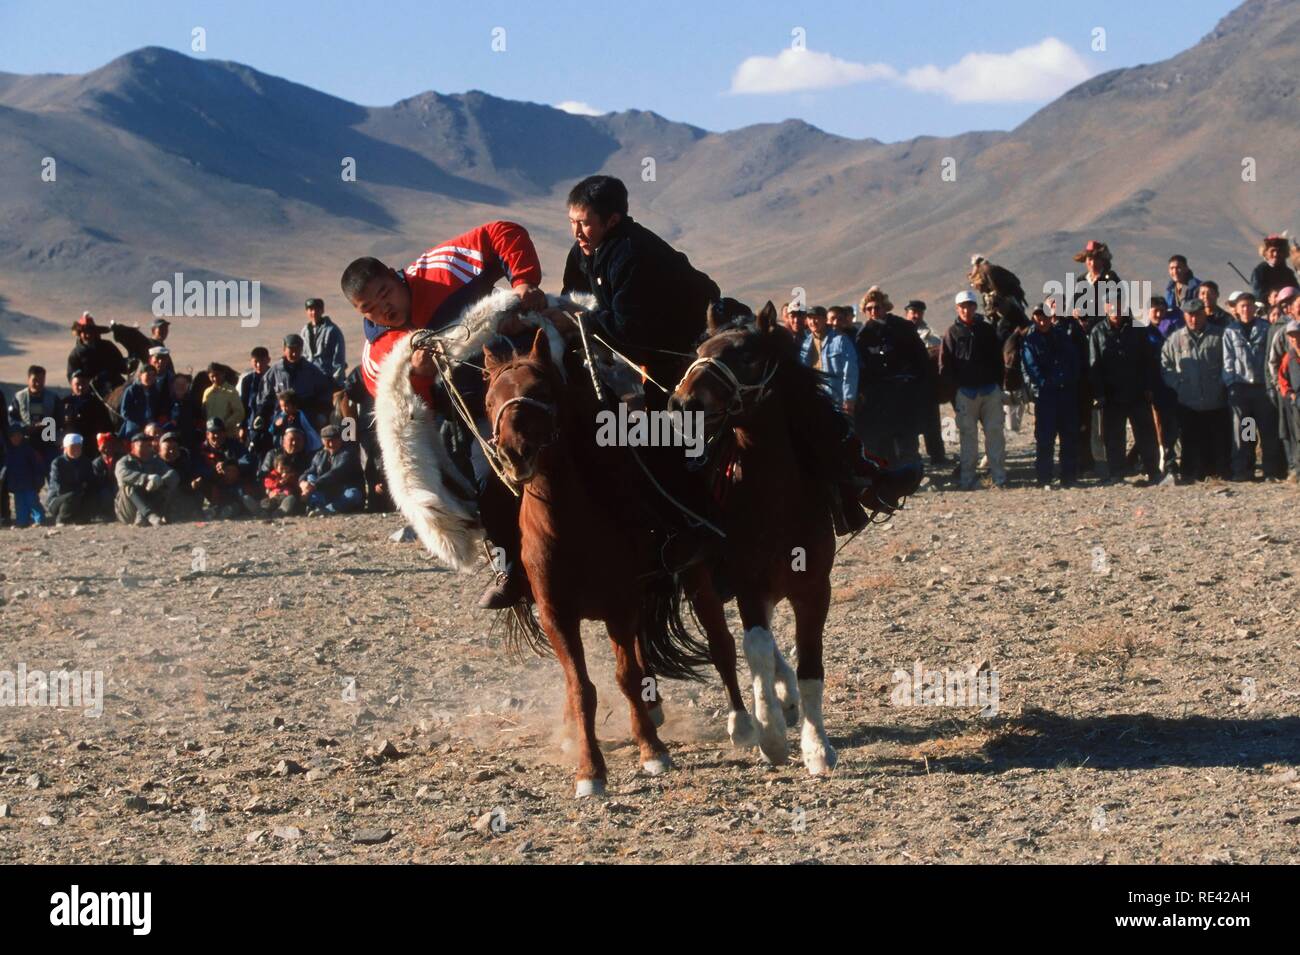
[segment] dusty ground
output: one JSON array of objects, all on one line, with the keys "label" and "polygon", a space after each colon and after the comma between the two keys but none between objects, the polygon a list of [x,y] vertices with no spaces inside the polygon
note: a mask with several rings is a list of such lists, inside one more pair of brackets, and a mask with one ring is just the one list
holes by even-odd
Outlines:
[{"label": "dusty ground", "polygon": [[[827,640],[827,724],[841,761],[832,779],[812,780],[797,763],[774,770],[728,744],[719,684],[667,684],[665,734],[679,768],[662,778],[638,777],[624,703],[612,685],[608,644],[593,631],[588,647],[602,695],[598,720],[612,775],[608,800],[576,802],[556,739],[560,676],[551,660],[512,660],[473,602],[484,580],[441,571],[416,544],[389,543],[396,519],[382,516],[138,529],[112,526],[1,532],[0,668],[103,670],[104,713],[0,707],[0,862],[506,861],[1295,862],[1300,856],[1300,679],[1294,485],[1038,490],[1022,486],[1006,491],[923,493],[892,527],[862,536],[840,555]],[[891,706],[894,671],[966,667],[986,659],[999,676],[998,714],[984,719],[973,708]],[[1024,438],[1016,441],[1014,479],[1029,479]],[[776,629],[783,646],[791,642],[790,615],[783,609]]]}]

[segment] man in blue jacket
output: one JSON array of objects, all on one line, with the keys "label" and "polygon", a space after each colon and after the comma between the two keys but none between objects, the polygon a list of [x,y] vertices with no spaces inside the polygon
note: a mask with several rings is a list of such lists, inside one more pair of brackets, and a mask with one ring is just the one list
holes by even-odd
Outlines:
[{"label": "man in blue jacket", "polygon": [[1053,324],[1042,307],[1036,307],[1031,315],[1034,326],[1023,339],[1021,356],[1024,379],[1035,404],[1035,430],[1037,486],[1050,487],[1053,475],[1053,453],[1058,440],[1060,444],[1060,479],[1062,487],[1069,487],[1077,481],[1078,437],[1078,402],[1077,391],[1080,372],[1079,352],[1065,325]]},{"label": "man in blue jacket", "polygon": [[46,510],[56,527],[69,523],[84,523],[90,520],[95,502],[93,497],[94,481],[90,457],[85,456],[82,435],[74,432],[65,435],[62,442],[63,452],[51,463],[46,491]]},{"label": "man in blue jacket", "polygon": [[119,413],[123,420],[119,435],[130,440],[150,423],[159,421],[163,414],[155,388],[157,371],[151,364],[143,364],[138,367],[136,380],[126,387],[122,395]]},{"label": "man in blue jacket", "polygon": [[340,427],[328,424],[321,431],[322,448],[315,454],[308,469],[302,476],[300,488],[310,515],[325,513],[331,514],[358,511],[364,506],[364,479],[359,450],[355,442],[346,442],[342,439]]}]

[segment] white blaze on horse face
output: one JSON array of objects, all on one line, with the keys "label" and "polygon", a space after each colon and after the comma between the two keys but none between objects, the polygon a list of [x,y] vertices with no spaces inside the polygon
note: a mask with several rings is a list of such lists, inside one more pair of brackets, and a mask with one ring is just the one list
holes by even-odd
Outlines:
[{"label": "white blaze on horse face", "polygon": [[786,729],[781,705],[775,690],[775,641],[771,631],[763,627],[753,627],[746,631],[743,640],[743,651],[753,677],[754,715],[759,725],[759,746],[766,760],[774,765],[782,764],[788,760],[788,746],[786,740]]},{"label": "white blaze on horse face", "polygon": [[825,733],[822,710],[824,683],[820,680],[799,680],[798,685],[802,699],[803,719],[801,734],[801,750],[804,763],[809,773],[814,776],[828,773],[836,764],[838,756]]}]

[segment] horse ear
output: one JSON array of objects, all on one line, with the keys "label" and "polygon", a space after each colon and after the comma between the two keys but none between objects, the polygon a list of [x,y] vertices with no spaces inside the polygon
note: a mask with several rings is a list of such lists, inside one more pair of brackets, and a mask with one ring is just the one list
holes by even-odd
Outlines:
[{"label": "horse ear", "polygon": [[538,328],[534,338],[529,358],[546,364],[551,364],[551,356],[548,337],[544,328]]},{"label": "horse ear", "polygon": [[505,363],[503,359],[499,358],[486,344],[483,348],[484,368],[483,376],[485,381],[489,380],[493,371]]},{"label": "horse ear", "polygon": [[777,320],[777,315],[776,310],[771,300],[768,300],[757,316],[757,326],[760,332],[767,333],[771,331],[776,326]]},{"label": "horse ear", "polygon": [[716,333],[721,324],[724,322],[724,316],[720,315],[720,310],[717,303],[711,301],[707,306],[706,315],[706,330],[710,336]]}]

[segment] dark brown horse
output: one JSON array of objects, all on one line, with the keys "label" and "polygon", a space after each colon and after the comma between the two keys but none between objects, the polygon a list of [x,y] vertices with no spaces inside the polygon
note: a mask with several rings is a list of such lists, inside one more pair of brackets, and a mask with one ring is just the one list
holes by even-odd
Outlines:
[{"label": "dark brown horse", "polygon": [[[830,598],[830,573],[835,551],[830,485],[809,472],[792,442],[792,429],[812,414],[825,412],[816,403],[830,401],[818,373],[799,362],[790,333],[778,324],[775,308],[769,301],[752,325],[741,321],[724,325],[711,308],[708,320],[709,336],[674,393],[671,408],[703,415],[712,479],[721,487],[722,527],[726,534],[724,566],[736,598],[744,630],[743,650],[752,674],[760,748],[766,760],[777,765],[787,760],[786,723],[802,709],[801,745],[804,765],[814,776],[831,771],[837,756],[825,733],[822,712],[823,686],[822,639]],[[771,629],[774,608],[781,599],[788,599],[795,613],[796,674],[782,658]]]},{"label": "dark brown horse", "polygon": [[[566,676],[566,723],[577,732],[576,795],[587,796],[604,792],[607,773],[595,732],[596,690],[588,676],[580,630],[583,619],[604,622],[614,651],[617,683],[627,699],[643,771],[654,776],[671,768],[669,753],[657,734],[655,714],[647,703],[658,699],[654,681],[657,677],[694,678],[694,668],[709,659],[706,649],[687,635],[675,608],[675,598],[683,596],[672,579],[658,575],[660,542],[655,538],[626,449],[598,447],[595,440],[597,401],[589,387],[569,386],[552,358],[545,333],[539,330],[529,354],[504,357],[485,347],[485,374],[489,383],[485,404],[498,461],[506,478],[523,489],[520,513],[521,559],[529,578],[541,627]],[[719,603],[714,629],[726,633]],[[730,665],[734,680],[734,646],[729,635]]]}]

